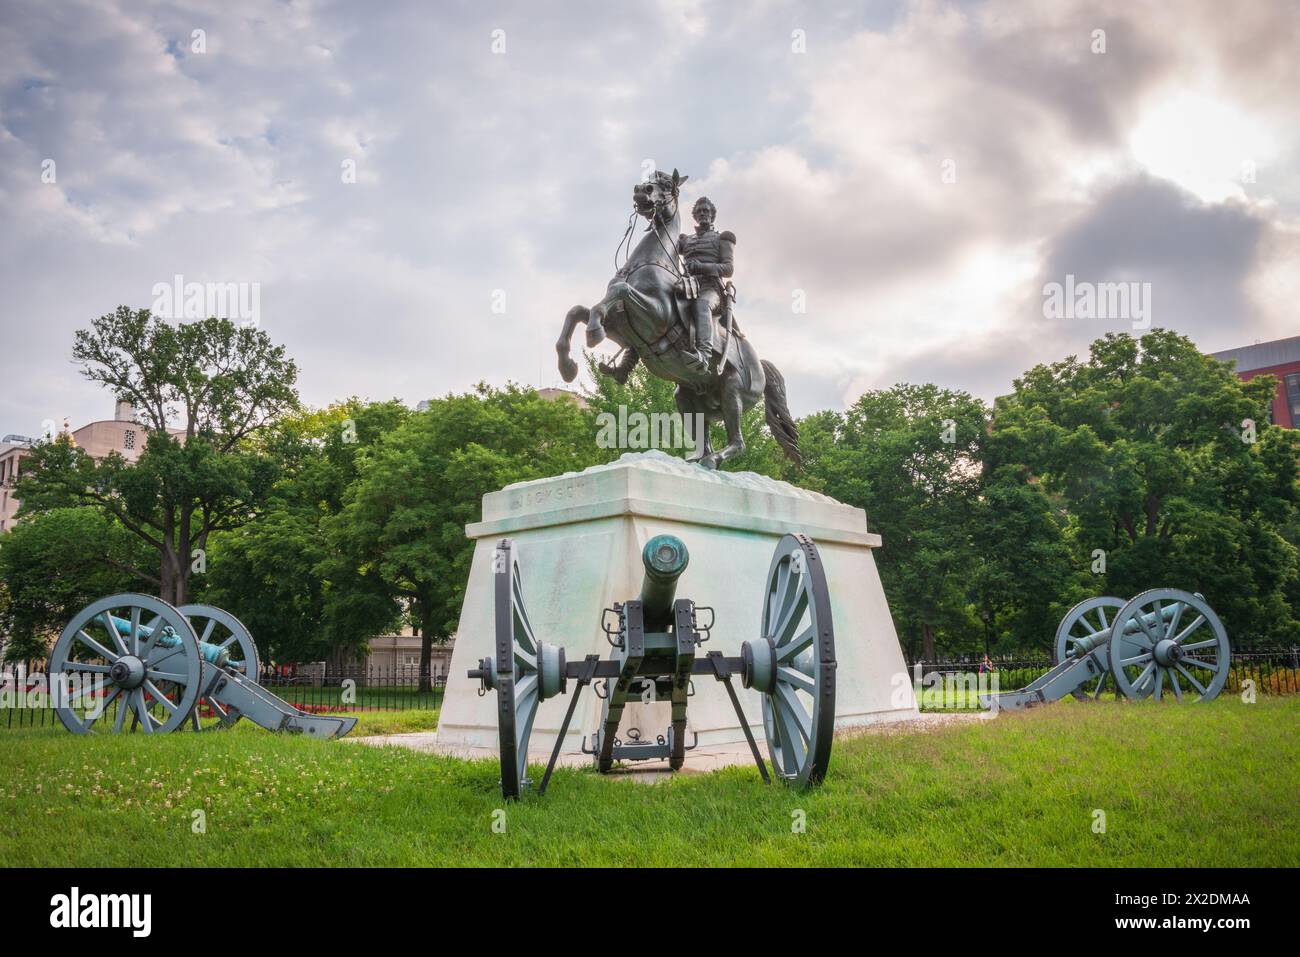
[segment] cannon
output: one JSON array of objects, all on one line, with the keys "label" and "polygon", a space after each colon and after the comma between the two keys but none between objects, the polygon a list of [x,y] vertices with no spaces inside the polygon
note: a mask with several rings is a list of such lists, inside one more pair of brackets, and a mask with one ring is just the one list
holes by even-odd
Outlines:
[{"label": "cannon", "polygon": [[[1079,603],[1064,616],[1056,632],[1052,669],[1019,691],[979,696],[983,707],[1019,709],[1072,696],[1080,699],[1099,698],[1109,683],[1118,695],[1134,700],[1151,697],[1159,702],[1168,690],[1179,703],[1186,692],[1195,694],[1194,702],[1216,698],[1227,681],[1231,657],[1230,642],[1222,622],[1201,595],[1170,588],[1146,590],[1128,602],[1112,597],[1095,597]],[[1097,683],[1089,693],[1085,686],[1095,678]]]},{"label": "cannon", "polygon": [[[716,650],[698,654],[714,626],[712,609],[676,595],[677,582],[690,561],[686,543],[671,534],[652,537],[642,549],[643,582],[639,595],[604,610],[599,623],[614,651],[608,660],[592,653],[579,661],[568,661],[563,647],[539,640],[529,620],[515,543],[503,539],[494,550],[495,652],[467,673],[480,682],[480,694],[495,692],[500,746],[501,790],[506,799],[516,799],[527,786],[528,743],[539,704],[576,684],[537,791],[544,795],[584,687],[590,685],[604,700],[600,725],[582,746],[602,774],[621,761],[667,760],[672,771],[682,767],[687,750],[686,718],[693,677],[712,677],[725,687],[763,781],[772,780],[736,693],[733,678],[762,695],[763,726],[775,778],[800,789],[820,782],[828,769],[834,726],[836,658],[830,600],[821,558],[814,542],[804,534],[786,534],[775,548],[764,590],[761,633],[742,644],[740,656],[727,656]],[[630,731],[626,742],[617,736],[625,706],[634,700],[670,702],[671,720],[664,733],[649,741]]]},{"label": "cannon", "polygon": [[230,727],[245,717],[265,729],[326,738],[344,736],[353,729],[357,718],[305,714],[258,685],[259,657],[250,632],[236,617],[217,607],[195,604],[177,608],[158,598],[137,594],[119,594],[97,600],[81,610],[63,630],[49,657],[49,673],[56,714],[67,729],[81,735],[105,728],[113,732],[166,733],[187,725],[197,732]]}]

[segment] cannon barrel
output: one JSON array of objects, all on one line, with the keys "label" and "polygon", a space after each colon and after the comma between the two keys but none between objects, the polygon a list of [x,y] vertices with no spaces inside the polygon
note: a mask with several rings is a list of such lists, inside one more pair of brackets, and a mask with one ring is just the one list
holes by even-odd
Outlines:
[{"label": "cannon barrel", "polygon": [[[200,641],[199,646],[200,653],[206,662],[223,668],[229,663],[230,655],[229,650],[208,642]],[[179,642],[168,626],[164,626],[164,630],[154,644],[166,648],[174,648]],[[131,634],[131,622],[118,616],[108,615],[120,636],[127,637]],[[150,626],[140,625],[137,632],[140,637],[146,639],[151,637],[154,629]]]},{"label": "cannon barrel", "polygon": [[648,630],[661,631],[666,629],[672,620],[672,612],[677,582],[689,563],[689,553],[684,543],[676,536],[664,534],[653,537],[643,548],[642,559],[645,571],[640,596],[643,608],[645,626]]},{"label": "cannon barrel", "polygon": [[[1076,645],[1075,657],[1080,656],[1106,643],[1110,638],[1111,634],[1110,629],[1082,638]],[[1132,635],[1140,632],[1139,619],[1149,627],[1154,627],[1157,623],[1157,617],[1153,612],[1135,618],[1129,621],[1124,631],[1125,635]],[[1174,605],[1162,607],[1159,617],[1160,623],[1168,623],[1173,617]],[[1203,597],[1200,593],[1196,593],[1197,598]]]}]

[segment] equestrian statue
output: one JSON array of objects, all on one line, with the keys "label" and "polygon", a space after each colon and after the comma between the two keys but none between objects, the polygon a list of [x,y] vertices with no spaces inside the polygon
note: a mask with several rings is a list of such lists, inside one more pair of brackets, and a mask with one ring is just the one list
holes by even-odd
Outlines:
[{"label": "equestrian statue", "polygon": [[[578,368],[570,353],[570,340],[577,326],[585,325],[587,346],[592,349],[607,337],[622,349],[612,362],[600,362],[598,369],[623,384],[639,361],[655,376],[676,383],[675,403],[691,428],[693,449],[687,459],[713,470],[746,449],[740,426],[745,412],[762,397],[768,429],[789,458],[801,464],[797,427],[787,408],[784,379],[773,364],[760,358],[738,327],[732,307],[736,293],[731,281],[736,236],[728,231],[719,232],[713,227],[717,208],[705,197],[692,208],[697,230],[693,236],[680,233],[679,188],[688,179],[675,170],[670,174],[659,171],[633,188],[633,210],[624,239],[630,244],[637,215],[649,221],[644,235],[610,281],[604,298],[593,307],[575,306],[568,311],[557,346],[559,370],[567,383],[576,377]],[[726,427],[727,445],[714,452],[709,435],[709,424],[720,418]]]}]

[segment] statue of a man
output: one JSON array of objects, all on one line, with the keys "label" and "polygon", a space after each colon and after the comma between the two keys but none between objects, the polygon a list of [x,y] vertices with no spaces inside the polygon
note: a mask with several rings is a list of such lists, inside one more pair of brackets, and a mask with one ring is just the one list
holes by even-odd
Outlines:
[{"label": "statue of a man", "polygon": [[733,275],[733,253],[736,236],[729,231],[717,232],[714,227],[717,207],[706,197],[701,197],[694,205],[692,211],[696,224],[696,235],[681,234],[676,251],[683,258],[687,277],[694,278],[696,289],[688,290],[687,296],[695,332],[696,355],[691,364],[707,370],[712,361],[712,313],[720,312],[726,292],[723,283]]}]

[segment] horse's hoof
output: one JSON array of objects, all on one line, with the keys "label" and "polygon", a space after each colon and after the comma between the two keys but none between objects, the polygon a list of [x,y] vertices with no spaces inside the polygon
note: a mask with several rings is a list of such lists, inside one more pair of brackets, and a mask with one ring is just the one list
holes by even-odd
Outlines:
[{"label": "horse's hoof", "polygon": [[702,467],[709,470],[716,470],[720,464],[719,457],[715,454],[705,456],[697,462]]},{"label": "horse's hoof", "polygon": [[572,382],[577,375],[578,367],[575,361],[571,357],[563,356],[559,360],[559,368],[562,377],[565,382]]},{"label": "horse's hoof", "polygon": [[586,331],[586,342],[588,348],[594,348],[606,339],[606,335],[603,327],[597,326],[593,327],[589,326]]}]

